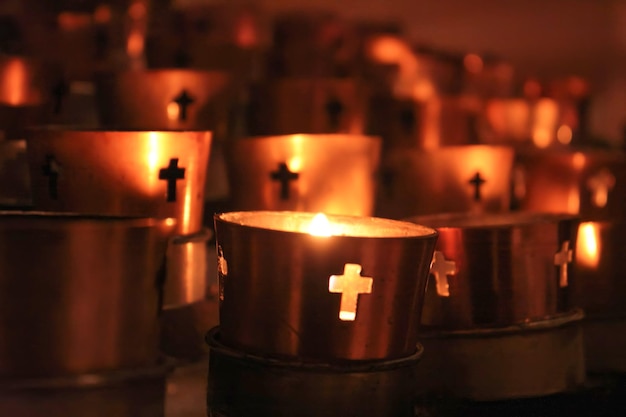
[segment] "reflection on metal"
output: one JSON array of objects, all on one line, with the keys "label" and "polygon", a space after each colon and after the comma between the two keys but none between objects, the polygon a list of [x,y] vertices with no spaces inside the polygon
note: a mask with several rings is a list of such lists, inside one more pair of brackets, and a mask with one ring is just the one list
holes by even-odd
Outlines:
[{"label": "reflection on metal", "polygon": [[331,275],[329,279],[329,284],[328,288],[330,293],[341,293],[341,298],[339,316],[340,320],[345,321],[355,321],[357,312],[357,305],[359,294],[372,294],[373,278],[369,277],[364,277],[360,275],[362,269],[361,265],[355,264],[345,263],[343,275]]},{"label": "reflection on metal", "polygon": [[601,208],[606,206],[608,199],[609,192],[615,185],[616,179],[607,168],[603,168],[600,172],[587,180],[587,185],[592,194],[592,203],[597,207]]},{"label": "reflection on metal", "polygon": [[446,260],[445,255],[440,251],[435,251],[434,254],[430,269],[430,273],[435,277],[437,294],[443,297],[450,297],[448,278],[447,280],[448,275],[455,275],[457,271],[456,264],[455,262]]},{"label": "reflection on metal", "polygon": [[554,265],[559,267],[559,287],[568,287],[568,264],[572,262],[573,256],[573,252],[570,248],[570,242],[569,240],[562,243],[560,251],[554,256]]}]

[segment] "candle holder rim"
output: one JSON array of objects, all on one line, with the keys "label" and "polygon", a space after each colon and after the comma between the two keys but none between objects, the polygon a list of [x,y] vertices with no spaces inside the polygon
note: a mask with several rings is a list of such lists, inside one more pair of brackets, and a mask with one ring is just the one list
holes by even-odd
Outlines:
[{"label": "candle holder rim", "polygon": [[118,128],[111,126],[110,127],[104,126],[100,127],[73,125],[40,125],[42,126],[31,127],[27,129],[29,133],[65,133],[69,134],[73,133],[88,134],[132,134],[139,133],[148,134],[152,133],[161,134],[178,134],[182,133],[197,134],[212,134],[213,130],[203,129],[150,129]]},{"label": "candle holder rim", "polygon": [[[426,239],[435,237],[439,234],[436,229],[416,223],[377,217],[356,216],[322,213],[331,221],[360,221],[359,226],[368,227],[387,227],[396,231],[376,234],[369,234],[361,232],[334,234],[322,238],[336,238],[401,239],[422,238]],[[283,227],[268,225],[262,225],[250,221],[251,217],[266,216],[287,216],[292,219],[297,218],[310,224],[314,217],[320,213],[291,211],[241,211],[218,213],[214,214],[215,223],[221,222],[236,225],[245,228],[317,237],[305,230],[299,230],[295,227]]]},{"label": "candle holder rim", "polygon": [[361,134],[339,133],[290,133],[292,134],[268,135],[250,136],[241,138],[240,141],[261,141],[273,139],[287,140],[298,138],[317,141],[320,140],[335,140],[341,137],[350,137],[354,139],[363,139],[378,142],[382,142],[381,136]]},{"label": "candle holder rim", "polygon": [[441,213],[430,215],[422,215],[407,217],[405,221],[421,224],[437,229],[499,229],[538,224],[545,223],[551,223],[563,221],[580,221],[580,216],[575,214],[563,213],[525,211],[523,212],[485,213],[478,214],[469,212],[455,213]]},{"label": "candle holder rim", "polygon": [[100,222],[105,223],[112,222],[118,222],[127,224],[136,227],[149,227],[159,225],[174,226],[178,221],[172,217],[165,217],[161,218],[157,217],[124,215],[106,214],[94,214],[78,212],[36,211],[38,210],[0,210],[0,223],[7,221],[12,222],[22,220],[34,221],[38,220],[43,221],[52,220],[82,222]]}]

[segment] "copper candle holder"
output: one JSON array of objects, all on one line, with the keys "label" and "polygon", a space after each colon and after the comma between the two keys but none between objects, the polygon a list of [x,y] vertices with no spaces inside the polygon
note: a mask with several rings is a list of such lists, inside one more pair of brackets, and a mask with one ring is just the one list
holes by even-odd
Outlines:
[{"label": "copper candle holder", "polygon": [[45,114],[44,104],[49,100],[47,87],[48,83],[44,76],[44,69],[37,61],[21,56],[2,56],[0,60],[0,132],[5,139],[23,139],[24,129],[32,124],[41,123]]},{"label": "copper candle holder", "polygon": [[410,218],[414,222],[435,228],[440,232],[431,267],[431,278],[427,287],[422,318],[423,325],[440,329],[468,329],[505,326],[536,320],[543,320],[569,313],[573,308],[571,297],[578,222],[573,215],[518,213],[503,213],[482,215],[462,214],[426,216]]},{"label": "copper candle holder", "polygon": [[27,161],[26,144],[25,140],[12,140],[8,141],[0,141],[0,206],[7,207],[29,207],[32,203],[29,169]]},{"label": "copper candle holder", "polygon": [[372,131],[385,138],[384,143],[385,150],[400,148],[433,149],[445,146],[477,144],[477,128],[475,121],[479,112],[478,103],[463,97],[433,97],[423,101],[408,98],[402,99],[389,96],[381,96],[373,100],[375,110],[371,118]]},{"label": "copper candle holder", "polygon": [[408,223],[382,219],[345,216],[316,216],[312,213],[259,211],[224,213],[215,216],[220,286],[220,327],[222,342],[227,346],[254,354],[278,357],[299,358],[304,361],[378,360],[410,356],[416,349],[417,331],[428,270],[437,233],[432,229]]},{"label": "copper candle holder", "polygon": [[564,212],[580,215],[583,220],[620,220],[624,218],[623,209],[623,202],[626,196],[626,171],[626,154],[618,150],[609,151],[599,150],[555,150],[547,152],[519,152],[517,157],[521,172],[519,180],[515,185],[520,191],[516,197],[522,209],[531,211]]},{"label": "copper candle holder", "polygon": [[378,167],[380,148],[380,138],[356,135],[294,135],[248,138],[232,142],[227,150],[227,160],[230,173],[233,206],[242,210],[286,210],[309,211],[351,215],[371,215],[373,211],[375,187],[375,177]]},{"label": "copper candle holder", "polygon": [[[251,108],[250,130],[253,135],[279,135],[301,133],[331,133],[364,134],[369,94],[363,83],[347,78],[286,78],[284,79],[274,79],[257,87],[253,93]],[[293,105],[299,103],[298,107]]]},{"label": "copper candle holder", "polygon": [[32,378],[68,375],[145,366],[154,366],[158,358],[158,339],[157,318],[159,293],[155,283],[174,221],[170,219],[131,218],[31,212],[2,212],[0,216],[0,237],[3,262],[0,266],[0,378]]},{"label": "copper candle holder", "polygon": [[497,212],[508,211],[510,204],[510,185],[514,154],[513,148],[483,145],[468,145],[444,147],[432,150],[398,149],[389,152],[382,163],[381,185],[378,189],[376,207],[376,215],[391,218],[405,218],[410,216],[450,212]]},{"label": "copper candle holder", "polygon": [[191,234],[202,229],[203,192],[212,133],[201,131],[173,132],[157,131],[94,131],[51,129],[33,129],[27,140],[34,204],[37,209],[53,211],[76,211],[81,213],[134,215],[176,218],[178,222],[175,232],[179,234]]},{"label": "copper candle holder", "polygon": [[227,98],[231,81],[230,76],[224,72],[176,69],[161,69],[157,70],[131,71],[99,75],[96,80],[98,109],[103,126],[131,129],[181,130],[190,129],[210,129],[221,137],[225,128],[228,112]]},{"label": "copper candle holder", "polygon": [[[31,132],[27,143],[34,208],[42,210],[117,215],[131,215],[157,217],[171,217],[177,220],[175,231],[179,238],[171,242],[168,276],[165,281],[164,306],[169,307],[204,299],[206,287],[206,260],[196,253],[205,253],[207,237],[203,238],[203,213],[205,180],[212,133],[201,131],[172,132],[156,131],[93,131],[38,129]],[[199,274],[192,274],[190,270],[197,270]]]}]

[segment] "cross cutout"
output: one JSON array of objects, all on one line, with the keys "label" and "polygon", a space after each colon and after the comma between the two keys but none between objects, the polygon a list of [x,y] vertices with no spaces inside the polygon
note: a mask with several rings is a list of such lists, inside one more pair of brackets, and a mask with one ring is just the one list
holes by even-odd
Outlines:
[{"label": "cross cutout", "polygon": [[337,130],[340,128],[341,116],[344,110],[343,104],[335,97],[331,97],[327,102],[325,107],[328,116],[328,120],[329,126],[331,130]]},{"label": "cross cutout", "polygon": [[480,172],[476,172],[476,174],[470,179],[469,184],[473,185],[474,187],[474,200],[477,201],[481,201],[481,189],[482,185],[487,181],[485,179],[481,177]]},{"label": "cross cutout", "polygon": [[53,155],[47,155],[45,161],[44,165],[42,165],[42,171],[43,175],[48,177],[48,190],[50,198],[56,200],[58,197],[58,179],[60,172],[60,165]]},{"label": "cross cutout", "polygon": [[101,60],[105,58],[107,49],[110,43],[109,36],[105,27],[99,25],[96,29],[94,36],[95,50],[95,57],[97,60]]},{"label": "cross cutout", "polygon": [[279,163],[277,171],[270,172],[270,177],[273,181],[277,181],[281,183],[280,196],[281,200],[289,200],[289,182],[299,179],[299,174],[290,171],[286,163],[282,162],[284,163]]},{"label": "cross cutout", "polygon": [[560,271],[559,284],[560,287],[568,287],[568,270],[567,266],[573,259],[573,252],[570,248],[570,241],[568,240],[562,243],[560,251],[554,256],[554,265],[559,267]]},{"label": "cross cutout", "polygon": [[360,274],[362,269],[361,265],[357,264],[345,263],[343,275],[333,275],[329,277],[329,293],[342,293],[341,297],[339,319],[343,321],[354,321],[356,317],[357,307],[357,303],[359,294],[372,294],[373,278],[369,277],[362,277]]},{"label": "cross cutout", "polygon": [[608,195],[610,190],[615,186],[616,180],[614,175],[607,169],[603,167],[603,169],[587,181],[587,186],[592,194],[592,202],[595,206],[600,208],[605,207],[608,201]]},{"label": "cross cutout", "polygon": [[167,180],[167,202],[175,202],[177,198],[177,180],[184,179],[185,177],[185,168],[178,167],[179,158],[170,159],[168,167],[160,169],[159,174],[159,180]]},{"label": "cross cutout", "polygon": [[189,106],[195,102],[195,99],[188,93],[186,89],[183,89],[179,95],[173,99],[173,102],[177,104],[179,112],[178,113],[179,121],[183,122],[187,120],[187,111]]},{"label": "cross cutout", "polygon": [[53,114],[57,115],[61,113],[63,101],[64,97],[69,93],[69,85],[62,78],[52,89],[52,93],[54,101],[53,108]]},{"label": "cross cutout", "polygon": [[450,297],[449,289],[449,285],[447,277],[449,275],[455,275],[457,271],[456,264],[455,262],[446,260],[444,254],[439,251],[434,251],[433,257],[430,268],[430,273],[435,277],[436,283],[437,293],[439,296],[446,297]]}]

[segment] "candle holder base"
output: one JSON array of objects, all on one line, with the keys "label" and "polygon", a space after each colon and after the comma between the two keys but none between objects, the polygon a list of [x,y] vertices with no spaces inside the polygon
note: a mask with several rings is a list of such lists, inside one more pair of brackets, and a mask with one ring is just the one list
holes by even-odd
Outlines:
[{"label": "candle holder base", "polygon": [[15,379],[0,382],[0,415],[7,416],[34,417],[164,417],[165,379],[172,366],[168,364],[143,369],[119,370],[104,373],[84,374],[73,376],[23,380]]},{"label": "candle holder base", "polygon": [[575,389],[585,382],[585,367],[583,349],[582,311],[576,310],[557,318],[530,322],[503,328],[493,328],[462,331],[424,332],[420,336],[426,353],[417,373],[419,394],[432,396],[448,396],[475,401],[493,401],[550,395]]},{"label": "candle holder base", "polygon": [[626,373],[626,357],[623,352],[626,352],[626,317],[607,317],[603,318],[587,317],[583,322],[583,329],[585,337],[584,344],[587,371],[591,373]]},{"label": "candle holder base", "polygon": [[226,347],[220,341],[218,329],[214,328],[206,337],[210,348],[209,377],[207,397],[208,415],[212,417],[250,417],[254,416],[293,417],[336,416],[357,415],[361,417],[377,416],[413,417],[417,365],[422,355],[422,348],[418,344],[416,353],[402,359],[387,361],[355,361],[351,364],[339,366],[322,363],[304,363],[293,360],[289,362],[252,355]]}]

